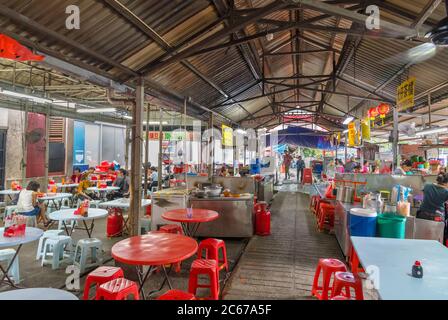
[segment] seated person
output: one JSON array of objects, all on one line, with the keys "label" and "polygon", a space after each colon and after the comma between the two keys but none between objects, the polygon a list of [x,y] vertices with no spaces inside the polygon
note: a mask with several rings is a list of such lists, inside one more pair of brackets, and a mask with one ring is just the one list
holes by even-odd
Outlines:
[{"label": "seated person", "polygon": [[81,178],[81,170],[77,167],[75,167],[73,171],[73,174],[71,175],[70,182],[73,183],[79,183],[79,182]]},{"label": "seated person", "polygon": [[37,197],[40,191],[40,184],[35,181],[30,181],[26,189],[20,192],[17,204],[17,210],[21,215],[30,216],[35,216],[39,218],[43,222],[45,227],[48,226],[49,222],[45,214],[46,212],[46,207],[44,203],[39,203]]},{"label": "seated person", "polygon": [[92,200],[93,196],[94,195],[90,193],[86,190],[91,186],[89,176],[95,172],[95,168],[91,167],[87,170],[87,171],[82,174],[79,183],[76,193],[75,197],[76,199],[85,200]]},{"label": "seated person", "polygon": [[412,166],[412,162],[409,160],[404,160],[401,164],[401,166],[396,168],[394,172],[394,174],[399,175],[405,175],[413,173],[411,172]]},{"label": "seated person", "polygon": [[151,192],[154,187],[158,187],[158,175],[157,168],[153,166],[154,167],[151,167],[149,171],[151,184],[150,183],[149,189]]},{"label": "seated person", "polygon": [[125,169],[122,168],[118,170],[117,178],[113,183],[112,185],[120,188],[119,190],[109,194],[107,197],[110,200],[117,199],[115,198],[129,197],[129,185],[130,183],[129,178]]}]

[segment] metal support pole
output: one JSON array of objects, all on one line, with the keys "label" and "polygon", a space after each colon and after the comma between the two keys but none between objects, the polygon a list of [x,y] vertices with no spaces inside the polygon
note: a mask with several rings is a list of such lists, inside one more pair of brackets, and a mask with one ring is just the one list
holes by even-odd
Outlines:
[{"label": "metal support pole", "polygon": [[187,118],[186,120],[187,114],[187,99],[185,96],[184,102],[184,106],[183,123],[184,131],[183,150],[183,161],[185,171],[184,173],[184,177],[185,185],[186,189],[188,189],[187,184],[187,171],[185,168],[186,168],[187,162]]},{"label": "metal support pole", "polygon": [[148,175],[149,149],[149,129],[150,109],[150,104],[148,104],[146,110],[146,116],[145,145],[145,156],[144,177],[144,196],[146,199],[148,188]]},{"label": "metal support pole", "polygon": [[399,137],[398,132],[398,111],[397,107],[393,107],[393,142],[392,146],[393,158],[393,171],[397,168],[398,164],[398,141]]},{"label": "metal support pole", "polygon": [[45,193],[48,188],[49,166],[49,139],[50,133],[49,135],[50,129],[50,105],[47,105],[47,110],[45,120],[45,178],[43,188]]},{"label": "metal support pole", "polygon": [[128,125],[125,130],[125,166],[126,170],[129,170],[130,166],[129,159],[129,154],[130,136],[131,130]]},{"label": "metal support pole", "polygon": [[428,96],[428,116],[429,128],[431,128],[431,106],[432,108],[431,103],[431,93],[429,93]]},{"label": "metal support pole", "polygon": [[[163,114],[163,110],[160,106],[159,113],[159,146],[158,165],[158,190],[161,190],[162,188],[163,168],[162,164],[163,158],[163,151],[162,147],[163,139],[163,131],[162,120]],[[170,174],[170,172],[167,173]]]},{"label": "metal support pole", "polygon": [[210,113],[209,118],[209,128],[210,132],[209,143],[209,173],[208,171],[209,180],[211,181],[214,171],[214,139],[213,120],[213,115],[214,114]]},{"label": "metal support pole", "polygon": [[144,101],[144,81],[141,77],[137,86],[135,103],[132,114],[131,160],[132,165],[131,166],[130,203],[129,214],[129,228],[130,236],[134,236],[140,234],[139,219],[142,198],[141,185],[141,180],[142,176],[141,172],[142,166],[142,138],[143,130],[142,125]]},{"label": "metal support pole", "polygon": [[26,136],[28,125],[28,102],[26,102],[25,105],[25,115],[23,132],[22,149],[22,163],[21,167],[22,181],[22,186],[26,186],[26,176],[27,156],[27,141]]}]

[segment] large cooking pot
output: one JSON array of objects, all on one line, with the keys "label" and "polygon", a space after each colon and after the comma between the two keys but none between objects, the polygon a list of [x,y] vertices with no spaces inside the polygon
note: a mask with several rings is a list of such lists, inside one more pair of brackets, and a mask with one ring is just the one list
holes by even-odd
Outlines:
[{"label": "large cooking pot", "polygon": [[339,186],[335,189],[337,190],[336,193],[336,200],[342,202],[344,201],[345,194],[345,190],[343,186]]},{"label": "large cooking pot", "polygon": [[218,185],[213,185],[211,186],[205,187],[204,190],[208,197],[219,197],[221,193],[222,189],[222,187]]}]

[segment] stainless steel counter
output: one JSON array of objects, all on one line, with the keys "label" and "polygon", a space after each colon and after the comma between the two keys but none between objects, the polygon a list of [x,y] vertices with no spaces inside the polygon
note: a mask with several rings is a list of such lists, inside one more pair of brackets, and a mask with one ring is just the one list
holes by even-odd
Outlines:
[{"label": "stainless steel counter", "polygon": [[257,196],[258,201],[264,201],[268,203],[272,201],[274,194],[274,179],[266,176],[265,180],[258,182],[256,182]]},{"label": "stainless steel counter", "polygon": [[214,221],[203,223],[199,226],[196,235],[203,237],[215,237],[219,238],[232,237],[251,237],[254,233],[255,216],[253,208],[253,195],[241,197],[234,198],[230,197],[200,198],[190,197],[190,204],[195,208],[200,208],[213,210],[218,212],[220,215],[218,219]]}]

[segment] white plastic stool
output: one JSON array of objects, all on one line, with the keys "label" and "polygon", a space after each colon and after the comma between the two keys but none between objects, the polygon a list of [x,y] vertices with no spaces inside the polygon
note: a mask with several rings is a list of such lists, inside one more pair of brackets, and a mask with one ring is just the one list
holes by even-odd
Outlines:
[{"label": "white plastic stool", "polygon": [[17,211],[17,206],[13,205],[9,206],[6,206],[5,211],[5,218],[7,217],[16,211]]},{"label": "white plastic stool", "polygon": [[141,234],[145,234],[151,230],[151,218],[149,217],[143,217],[145,218],[140,218],[140,226],[142,230]]},{"label": "white plastic stool", "polygon": [[[74,265],[79,267],[81,273],[85,271],[86,268],[88,268],[101,265],[103,260],[102,253],[102,241],[98,239],[94,238],[85,238],[87,239],[82,239],[78,241],[74,254]],[[90,252],[91,263],[87,263],[87,259],[89,254],[89,250]]]},{"label": "white plastic stool", "polygon": [[[12,279],[15,284],[18,284],[20,281],[19,264],[19,260],[17,256],[7,275]],[[0,262],[5,262],[9,265],[11,261],[16,253],[16,250],[12,249],[3,249],[1,250],[0,251]]]},{"label": "white plastic stool", "polygon": [[64,231],[62,230],[47,230],[49,231],[45,231],[42,236],[39,240],[36,256],[36,260],[38,260],[43,256],[44,246],[45,243],[47,239],[56,237],[62,233]]},{"label": "white plastic stool", "polygon": [[52,238],[48,238],[45,243],[44,247],[44,251],[42,255],[42,261],[41,265],[43,266],[46,264],[51,264],[53,270],[59,268],[61,262],[72,262],[72,240],[70,236],[59,235]]}]

